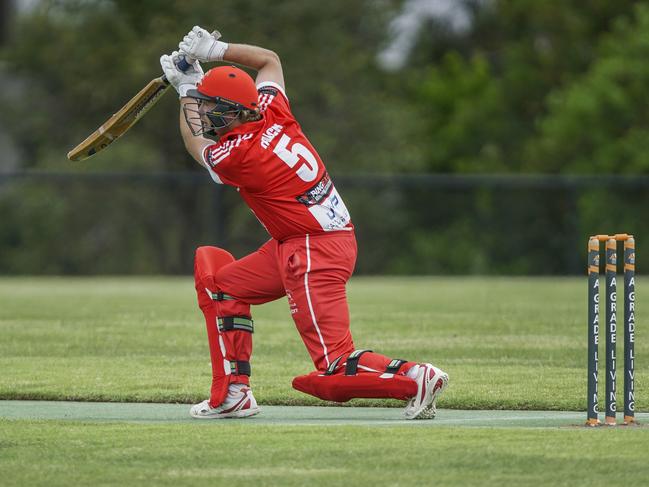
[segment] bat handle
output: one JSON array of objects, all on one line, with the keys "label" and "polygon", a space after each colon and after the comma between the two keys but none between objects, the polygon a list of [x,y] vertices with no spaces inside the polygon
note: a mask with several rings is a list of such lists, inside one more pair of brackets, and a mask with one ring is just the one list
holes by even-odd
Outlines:
[{"label": "bat handle", "polygon": [[179,60],[177,64],[177,67],[179,70],[184,72],[188,70],[194,62],[195,60],[183,54],[179,55]]}]

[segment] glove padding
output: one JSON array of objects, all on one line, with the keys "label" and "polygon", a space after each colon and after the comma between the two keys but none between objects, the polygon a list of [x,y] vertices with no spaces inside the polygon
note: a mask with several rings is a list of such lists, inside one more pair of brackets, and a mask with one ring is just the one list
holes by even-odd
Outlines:
[{"label": "glove padding", "polygon": [[188,90],[195,88],[202,78],[204,73],[198,61],[194,61],[186,71],[182,71],[178,69],[177,65],[181,58],[181,54],[176,50],[169,55],[165,55],[161,56],[160,61],[161,66],[166,77],[169,82],[176,90],[180,97],[185,97]]},{"label": "glove padding", "polygon": [[217,40],[222,36],[219,32],[215,30],[211,34],[206,30],[198,26],[194,26],[192,30],[187,34],[179,44],[179,48],[181,52],[185,53],[192,58],[204,62],[221,61],[229,44]]}]

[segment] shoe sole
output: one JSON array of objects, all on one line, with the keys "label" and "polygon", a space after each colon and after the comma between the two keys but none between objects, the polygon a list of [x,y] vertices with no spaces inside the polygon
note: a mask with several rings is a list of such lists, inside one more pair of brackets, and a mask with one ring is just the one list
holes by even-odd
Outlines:
[{"label": "shoe sole", "polygon": [[406,415],[406,419],[411,420],[434,419],[436,415],[436,401],[440,394],[444,391],[448,384],[449,377],[447,373],[445,373],[440,370],[441,374],[435,381],[435,385],[432,387],[432,391],[427,399],[423,403],[422,407],[415,413],[412,416]]},{"label": "shoe sole", "polygon": [[220,414],[214,414],[196,415],[190,412],[190,416],[195,419],[217,419],[240,418],[244,418],[253,416],[257,414],[262,410],[258,407],[256,408],[252,408],[241,410]]}]

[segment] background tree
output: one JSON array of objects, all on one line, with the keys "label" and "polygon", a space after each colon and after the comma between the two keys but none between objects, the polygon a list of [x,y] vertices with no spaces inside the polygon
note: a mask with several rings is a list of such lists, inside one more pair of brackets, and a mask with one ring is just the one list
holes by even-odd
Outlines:
[{"label": "background tree", "polygon": [[[579,271],[584,234],[620,226],[639,235],[639,248],[649,232],[636,210],[648,205],[642,187],[618,192],[560,187],[540,191],[517,187],[429,186],[419,184],[425,174],[525,173],[646,174],[649,162],[645,148],[649,121],[643,97],[649,74],[644,62],[648,48],[649,3],[645,1],[571,0],[531,1],[468,0],[446,1],[446,14],[440,15],[442,0],[334,0],[327,2],[240,0],[196,0],[190,8],[179,0],[139,1],[44,0],[14,17],[0,51],[1,144],[8,145],[0,162],[1,172],[27,169],[101,174],[99,181],[50,179],[0,185],[0,272],[101,273],[190,272],[194,246],[218,242],[241,256],[265,239],[263,230],[233,192],[194,182],[205,171],[187,156],[177,129],[178,103],[169,94],[125,137],[87,163],[71,164],[64,155],[159,72],[158,56],[175,49],[178,41],[194,23],[221,30],[226,40],[263,45],[281,54],[292,108],[334,176],[352,212],[362,250],[357,267],[363,272],[559,273]],[[382,53],[395,47],[404,32],[412,48],[389,71],[379,63]],[[401,186],[371,177],[377,174],[412,174]],[[188,171],[183,177],[138,178],[138,174],[162,173]],[[106,172],[130,173],[132,177],[107,179]],[[405,16],[416,20],[417,30],[402,21]]]}]

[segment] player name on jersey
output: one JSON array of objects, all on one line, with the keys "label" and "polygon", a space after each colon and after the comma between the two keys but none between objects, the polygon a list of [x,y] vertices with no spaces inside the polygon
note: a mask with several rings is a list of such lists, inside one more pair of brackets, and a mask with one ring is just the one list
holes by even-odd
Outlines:
[{"label": "player name on jersey", "polygon": [[280,134],[283,128],[282,124],[274,124],[264,132],[261,139],[261,145],[264,149],[268,149],[270,144],[276,136]]}]

